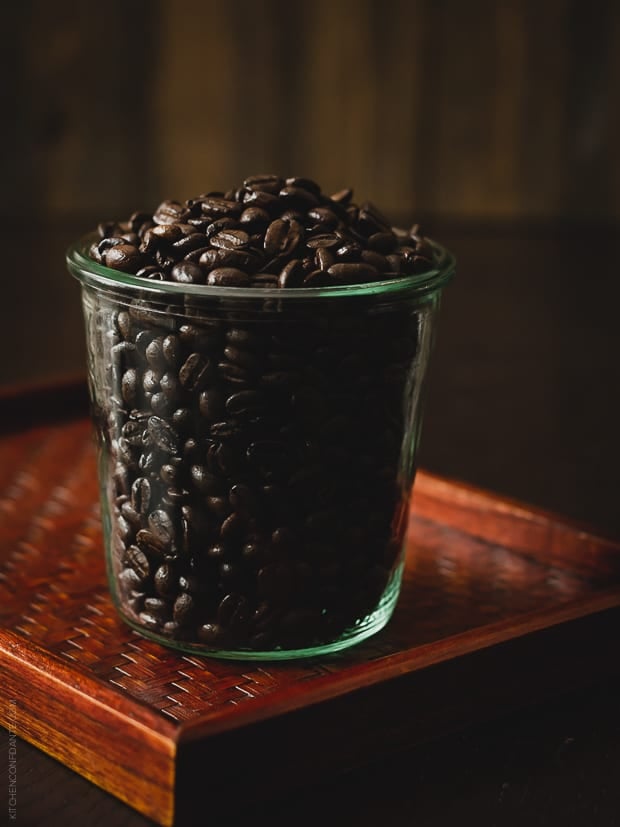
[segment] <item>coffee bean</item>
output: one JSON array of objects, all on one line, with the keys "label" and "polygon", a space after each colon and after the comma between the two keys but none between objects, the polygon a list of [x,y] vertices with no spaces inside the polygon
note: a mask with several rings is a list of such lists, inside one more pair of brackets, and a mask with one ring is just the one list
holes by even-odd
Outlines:
[{"label": "coffee bean", "polygon": [[189,212],[186,207],[175,201],[171,200],[166,200],[159,205],[153,216],[153,221],[157,224],[172,224],[182,222],[188,216]]},{"label": "coffee bean", "polygon": [[247,600],[241,595],[233,593],[229,593],[223,598],[219,604],[217,612],[217,618],[219,626],[225,628],[230,627],[234,629],[238,629],[243,627],[249,622],[250,616],[250,606]]},{"label": "coffee bean", "polygon": [[130,368],[124,372],[123,376],[122,376],[121,389],[123,400],[129,405],[134,405],[137,400],[138,382],[136,369]]},{"label": "coffee bean", "polygon": [[128,564],[136,573],[140,579],[141,582],[147,579],[150,574],[150,565],[147,557],[140,547],[131,545],[126,552],[126,559]]},{"label": "coffee bean", "polygon": [[201,200],[201,208],[204,213],[208,213],[214,216],[231,216],[238,215],[242,212],[237,202],[218,197],[207,197]]},{"label": "coffee bean", "polygon": [[191,393],[200,392],[208,382],[210,377],[211,369],[209,361],[204,359],[199,353],[193,352],[186,360],[180,369],[179,374],[179,380],[183,389]]},{"label": "coffee bean", "polygon": [[210,422],[221,420],[225,409],[225,395],[217,388],[213,387],[200,393],[199,400],[199,410],[201,415]]},{"label": "coffee bean", "polygon": [[248,189],[276,194],[281,189],[284,184],[284,180],[276,175],[256,175],[246,178],[243,182],[243,186]]},{"label": "coffee bean", "polygon": [[222,487],[222,483],[219,477],[209,471],[203,465],[193,465],[191,468],[191,478],[193,483],[197,490],[204,494],[212,495],[216,495],[221,492]]},{"label": "coffee bean", "polygon": [[246,226],[253,231],[259,231],[264,229],[270,223],[270,216],[267,211],[258,207],[248,207],[241,214],[239,221],[242,226]]},{"label": "coffee bean", "polygon": [[224,355],[228,361],[243,368],[250,370],[254,370],[258,368],[260,364],[259,356],[256,353],[249,350],[231,345],[227,345],[224,349]]},{"label": "coffee bean", "polygon": [[231,415],[236,416],[255,412],[261,409],[264,404],[264,397],[257,391],[247,390],[237,392],[228,397],[225,404],[226,410]]},{"label": "coffee bean", "polygon": [[157,416],[151,416],[148,420],[147,428],[149,436],[157,447],[166,454],[175,455],[179,449],[179,439],[178,435],[172,426],[162,418]]},{"label": "coffee bean", "polygon": [[248,246],[250,239],[247,233],[242,230],[238,230],[231,229],[219,232],[210,239],[212,246],[228,250],[237,250]]},{"label": "coffee bean", "polygon": [[243,287],[249,285],[250,279],[247,273],[233,267],[221,267],[212,270],[209,274],[207,280],[207,284],[214,286]]},{"label": "coffee bean", "polygon": [[138,271],[142,265],[142,255],[136,247],[126,243],[108,247],[103,254],[103,260],[106,266],[112,269],[129,273],[134,273]]},{"label": "coffee bean", "polygon": [[145,516],[148,514],[151,500],[151,485],[147,477],[138,477],[132,485],[131,492],[131,499],[132,505],[138,515]]},{"label": "coffee bean", "polygon": [[164,547],[169,547],[174,540],[175,532],[173,523],[168,513],[161,509],[157,509],[150,514],[148,518],[148,525],[152,534],[160,545]]},{"label": "coffee bean", "polygon": [[175,600],[173,608],[173,619],[180,625],[185,625],[190,622],[191,622],[196,613],[196,608],[194,599],[189,593],[181,593]]},{"label": "coffee bean", "polygon": [[300,286],[303,281],[303,268],[302,268],[300,259],[293,259],[284,266],[279,275],[278,281],[280,288],[292,288]]},{"label": "coffee bean", "polygon": [[325,233],[323,234],[319,234],[306,239],[306,244],[310,249],[327,248],[331,248],[338,247],[341,243],[341,239],[335,234]]},{"label": "coffee bean", "polygon": [[197,284],[206,282],[202,268],[196,263],[189,261],[182,261],[174,265],[171,271],[171,279],[176,282],[186,284]]}]

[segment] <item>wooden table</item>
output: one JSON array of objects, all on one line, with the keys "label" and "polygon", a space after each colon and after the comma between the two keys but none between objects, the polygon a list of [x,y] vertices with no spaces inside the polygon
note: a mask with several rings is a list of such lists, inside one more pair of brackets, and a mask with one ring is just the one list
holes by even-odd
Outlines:
[{"label": "wooden table", "polygon": [[[615,469],[620,453],[617,433],[619,330],[616,320],[620,283],[611,264],[617,230],[610,228],[480,226],[444,228],[441,236],[460,258],[458,277],[446,292],[431,376],[420,464],[435,472],[469,481],[590,523],[601,533],[620,538],[620,478]],[[611,663],[608,671],[579,676],[582,685],[537,702],[493,720],[462,721],[459,730],[330,780],[282,792],[275,802],[248,801],[230,823],[301,824],[331,823],[444,825],[454,823],[613,826],[620,812],[620,715],[617,702],[620,680]],[[90,824],[141,825],[149,821],[22,740],[18,742],[18,821],[31,825]]]}]

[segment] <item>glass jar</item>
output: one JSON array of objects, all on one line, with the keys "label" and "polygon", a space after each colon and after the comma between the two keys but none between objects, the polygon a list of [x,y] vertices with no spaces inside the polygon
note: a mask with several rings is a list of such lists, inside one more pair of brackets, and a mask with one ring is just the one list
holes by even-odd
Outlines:
[{"label": "glass jar", "polygon": [[363,285],[293,289],[215,287],[150,281],[100,266],[86,255],[93,238],[84,238],[68,250],[68,269],[81,283],[86,332],[90,395],[99,451],[99,475],[107,568],[112,598],[121,617],[136,631],[174,649],[224,658],[281,659],[312,656],[343,649],[377,632],[388,622],[398,598],[427,367],[442,288],[454,273],[455,261],[447,251],[434,244],[435,269],[421,275]]}]

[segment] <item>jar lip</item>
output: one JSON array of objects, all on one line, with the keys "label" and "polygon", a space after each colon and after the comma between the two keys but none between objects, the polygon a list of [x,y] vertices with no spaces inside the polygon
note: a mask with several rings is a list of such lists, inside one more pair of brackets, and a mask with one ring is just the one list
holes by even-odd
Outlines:
[{"label": "jar lip", "polygon": [[66,253],[66,261],[72,275],[82,283],[105,288],[126,287],[147,291],[154,296],[179,295],[207,298],[300,300],[327,299],[342,297],[383,296],[403,293],[410,297],[424,294],[441,289],[455,274],[456,260],[453,254],[432,239],[428,239],[433,249],[436,266],[424,273],[397,279],[389,279],[358,284],[324,287],[285,288],[251,287],[229,287],[198,284],[184,284],[168,281],[152,281],[100,265],[88,256],[87,250],[98,237],[96,233],[89,233],[70,245]]}]

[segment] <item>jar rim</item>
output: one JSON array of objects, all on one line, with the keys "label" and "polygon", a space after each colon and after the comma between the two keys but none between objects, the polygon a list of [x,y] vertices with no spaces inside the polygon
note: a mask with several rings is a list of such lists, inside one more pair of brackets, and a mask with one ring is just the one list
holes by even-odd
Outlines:
[{"label": "jar rim", "polygon": [[409,298],[439,290],[455,275],[456,259],[452,253],[432,239],[428,239],[434,251],[435,267],[421,274],[358,284],[322,287],[285,288],[216,286],[201,284],[185,284],[169,281],[153,281],[101,265],[89,257],[87,251],[98,237],[95,232],[83,236],[68,247],[66,254],[66,261],[71,274],[83,284],[105,288],[132,288],[150,292],[153,296],[180,295],[206,298],[251,299],[306,300],[348,297],[375,296],[379,298],[386,296],[396,297],[400,292]]}]

